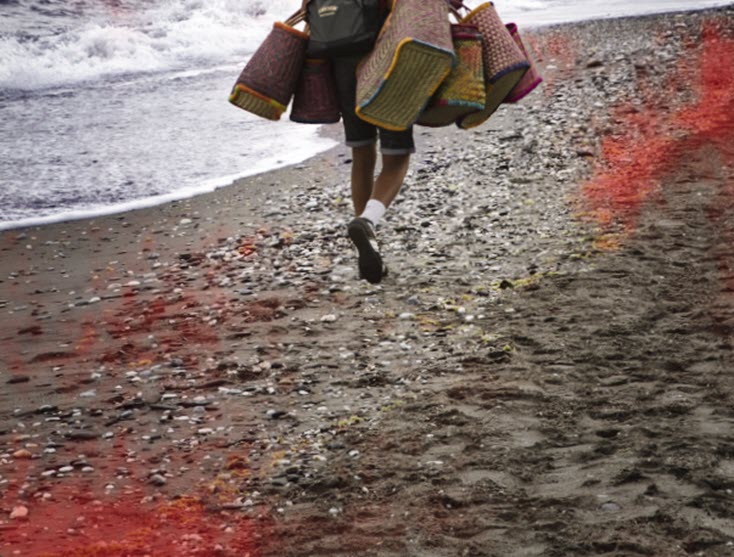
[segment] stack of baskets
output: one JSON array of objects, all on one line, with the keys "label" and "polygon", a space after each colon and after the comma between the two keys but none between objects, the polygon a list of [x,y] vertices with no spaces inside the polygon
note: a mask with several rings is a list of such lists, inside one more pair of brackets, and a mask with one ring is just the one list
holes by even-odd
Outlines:
[{"label": "stack of baskets", "polygon": [[283,23],[277,21],[272,30],[244,67],[233,88],[229,98],[231,103],[253,114],[272,120],[279,120],[293,98],[293,105],[290,116],[291,120],[302,123],[331,123],[339,121],[340,115],[330,63],[326,60],[306,58],[309,35],[307,30],[301,31],[294,27],[304,21],[305,11],[301,9]]},{"label": "stack of baskets", "polygon": [[[467,14],[463,16],[446,0],[392,0],[392,9],[372,51],[360,63],[357,71],[356,114],[364,120],[388,130],[404,130],[416,123],[434,127],[455,124],[464,129],[475,127],[487,120],[503,102],[516,102],[535,89],[542,80],[530,59],[514,24],[504,25],[490,1],[473,10],[460,6]],[[332,123],[340,119],[330,62],[326,60],[307,59],[308,28],[301,32],[294,27],[304,20],[304,8],[283,23],[276,23],[272,31],[241,72],[229,99],[235,105],[259,116],[273,120],[278,120],[293,98],[291,120],[304,123]],[[450,24],[449,13],[454,15],[456,23]]]}]

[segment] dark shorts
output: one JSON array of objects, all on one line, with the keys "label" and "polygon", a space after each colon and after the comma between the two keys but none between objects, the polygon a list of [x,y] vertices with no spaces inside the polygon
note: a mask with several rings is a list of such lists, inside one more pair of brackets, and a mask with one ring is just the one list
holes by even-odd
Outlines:
[{"label": "dark shorts", "polygon": [[375,144],[379,132],[380,150],[383,154],[394,155],[410,154],[415,152],[412,127],[404,131],[391,131],[380,128],[361,119],[355,113],[356,99],[356,70],[360,57],[353,58],[333,58],[333,65],[337,95],[342,115],[342,119],[345,131],[346,145],[352,148]]}]

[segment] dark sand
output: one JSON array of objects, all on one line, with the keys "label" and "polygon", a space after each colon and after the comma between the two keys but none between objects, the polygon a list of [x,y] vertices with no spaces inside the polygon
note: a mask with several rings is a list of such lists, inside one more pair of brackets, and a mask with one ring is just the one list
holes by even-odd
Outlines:
[{"label": "dark sand", "polygon": [[350,217],[345,149],[338,148],[300,165],[261,175],[194,199],[110,217],[0,233],[0,556],[106,556],[538,556],[734,556],[734,274],[734,13],[731,9],[561,26],[526,33],[546,81],[518,106],[506,106],[478,130],[418,130],[418,152],[404,190],[379,231],[391,273],[379,288],[360,281],[343,227]]}]

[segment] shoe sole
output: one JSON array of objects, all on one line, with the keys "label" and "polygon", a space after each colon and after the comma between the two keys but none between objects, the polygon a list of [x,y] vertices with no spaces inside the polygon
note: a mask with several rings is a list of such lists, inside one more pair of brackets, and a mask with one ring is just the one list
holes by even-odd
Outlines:
[{"label": "shoe sole", "polygon": [[375,250],[370,241],[370,232],[367,224],[359,221],[354,221],[349,224],[348,229],[348,234],[350,239],[356,247],[358,251],[358,265],[361,277],[373,284],[381,282],[383,275],[383,263],[379,252]]}]

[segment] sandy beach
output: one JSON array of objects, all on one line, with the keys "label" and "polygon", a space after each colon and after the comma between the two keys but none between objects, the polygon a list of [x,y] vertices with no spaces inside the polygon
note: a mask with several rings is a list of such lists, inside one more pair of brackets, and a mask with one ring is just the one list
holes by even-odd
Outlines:
[{"label": "sandy beach", "polygon": [[341,146],[299,165],[242,180],[210,194],[134,213],[0,232],[0,555],[38,557],[210,556],[255,557],[734,556],[734,6],[717,10],[559,25],[524,32],[544,79],[543,85],[517,105],[506,105],[484,125],[474,130],[416,128],[417,149],[405,187],[378,232],[390,273],[379,287],[360,281],[345,228],[350,216],[348,151]]}]

